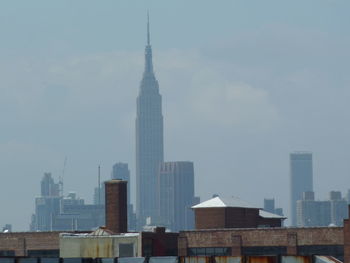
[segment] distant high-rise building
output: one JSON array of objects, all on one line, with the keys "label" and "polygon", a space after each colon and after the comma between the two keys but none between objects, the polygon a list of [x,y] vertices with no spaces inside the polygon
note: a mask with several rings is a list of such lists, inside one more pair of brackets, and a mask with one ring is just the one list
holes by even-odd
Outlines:
[{"label": "distant high-rise building", "polygon": [[54,182],[51,173],[45,173],[41,181],[41,196],[36,198],[35,199],[35,217],[31,218],[35,221],[31,223],[34,230],[47,231],[53,231],[52,221],[54,217],[60,213],[60,202],[61,198],[59,195],[59,184]]},{"label": "distant high-rise building", "polygon": [[104,183],[100,183],[100,186],[94,188],[93,200],[93,204],[96,205],[104,205],[105,203],[105,188]]},{"label": "distant high-rise building", "polygon": [[193,229],[194,225],[194,214],[191,208],[195,203],[197,201],[194,196],[194,167],[192,162],[166,162],[161,164],[159,174],[159,190],[160,214],[159,223],[172,231],[176,231]]},{"label": "distant high-rise building", "polygon": [[303,193],[302,198],[296,201],[296,211],[297,209],[296,225],[299,227],[325,226],[327,226],[331,223],[330,208],[330,202],[326,201],[315,201],[314,196],[314,192],[310,191]]},{"label": "distant high-rise building", "polygon": [[329,196],[330,198],[329,200],[321,201],[315,201],[314,192],[310,191],[303,193],[302,199],[297,201],[297,226],[302,227],[328,226],[330,225],[339,226],[343,226],[343,220],[347,218],[348,212],[347,204],[346,200],[341,197],[341,192],[337,191],[331,191]]},{"label": "distant high-rise building", "polygon": [[159,166],[163,161],[163,127],[162,104],[162,99],[159,90],[158,82],[154,74],[152,60],[152,50],[150,40],[149,19],[147,25],[147,44],[145,50],[145,67],[137,99],[136,134],[136,200],[138,224],[140,229],[145,223],[147,218],[154,220],[157,216],[158,209],[157,188],[157,175]]},{"label": "distant high-rise building", "polygon": [[313,172],[312,157],[312,153],[308,152],[295,152],[290,154],[290,203],[291,225],[294,226],[297,224],[296,201],[302,199],[302,192],[313,191]]},{"label": "distant high-rise building", "polygon": [[122,180],[127,181],[127,200],[128,206],[130,203],[130,172],[127,163],[122,163],[118,162],[113,165],[111,175],[111,179],[118,179]]},{"label": "distant high-rise building", "polygon": [[83,199],[77,197],[76,193],[70,192],[67,197],[59,196],[59,183],[55,183],[50,173],[45,173],[43,178],[41,181],[41,196],[35,198],[35,214],[32,215],[30,227],[30,231],[52,231],[89,230],[104,225],[104,205],[86,205]]},{"label": "distant high-rise building", "polygon": [[130,172],[127,163],[121,163],[119,162],[115,164],[114,163],[111,174],[111,179],[119,179],[127,182],[127,200],[128,220],[128,229],[131,230],[136,230],[136,216],[134,212],[133,205],[132,205],[130,196],[131,192],[130,187],[131,183],[130,178]]},{"label": "distant high-rise building", "polygon": [[271,213],[275,213],[275,202],[274,198],[269,198],[271,199],[265,198],[264,201],[264,210]]},{"label": "distant high-rise building", "polygon": [[275,208],[275,199],[273,198],[265,198],[264,201],[264,211],[265,211],[282,216],[283,216],[283,209],[281,208]]},{"label": "distant high-rise building", "polygon": [[51,173],[44,173],[44,176],[42,180],[41,181],[41,196],[59,196],[59,183],[54,183],[54,181],[51,175]]},{"label": "distant high-rise building", "polygon": [[347,200],[342,198],[342,195],[340,191],[331,191],[329,200],[330,204],[331,214],[331,223],[338,226],[342,226],[343,224],[343,220],[347,218],[348,214],[348,207]]}]

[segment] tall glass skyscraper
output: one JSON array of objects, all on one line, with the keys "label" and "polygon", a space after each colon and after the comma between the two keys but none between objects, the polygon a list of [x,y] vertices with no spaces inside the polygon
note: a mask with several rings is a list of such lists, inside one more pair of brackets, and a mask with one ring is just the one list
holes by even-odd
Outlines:
[{"label": "tall glass skyscraper", "polygon": [[172,231],[177,232],[183,230],[189,230],[194,228],[194,213],[191,207],[196,204],[194,193],[194,166],[192,162],[184,161],[179,162],[165,162],[160,166],[159,179],[160,215],[159,223]]},{"label": "tall glass skyscraper", "polygon": [[147,44],[145,50],[145,67],[139,90],[137,101],[136,132],[136,186],[137,190],[136,197],[137,215],[139,228],[145,224],[147,218],[150,217],[153,222],[157,219],[158,215],[157,175],[159,169],[159,165],[163,162],[163,127],[162,104],[162,99],[159,90],[159,86],[154,74],[152,59],[152,50],[150,41],[149,18],[147,24]]},{"label": "tall glass skyscraper", "polygon": [[297,223],[297,213],[296,208],[297,200],[302,200],[303,192],[313,191],[313,172],[312,157],[312,153],[308,152],[295,152],[290,154],[290,205],[291,225],[296,227]]}]

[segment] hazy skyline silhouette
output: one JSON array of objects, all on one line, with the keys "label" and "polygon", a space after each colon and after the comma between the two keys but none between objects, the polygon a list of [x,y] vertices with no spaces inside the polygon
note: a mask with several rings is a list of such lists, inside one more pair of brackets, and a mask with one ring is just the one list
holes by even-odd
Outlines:
[{"label": "hazy skyline silhouette", "polygon": [[1,2],[0,17],[0,118],[1,122],[0,151],[1,178],[0,201],[1,208],[0,225],[12,223],[15,230],[27,230],[34,207],[34,198],[40,194],[40,180],[45,172],[51,172],[56,181],[61,174],[66,155],[67,165],[64,181],[65,193],[74,190],[81,197],[92,203],[93,189],[97,183],[97,166],[101,164],[101,179],[108,179],[114,162],[128,162],[131,174],[132,200],[135,204],[135,135],[136,99],[144,65],[145,28],[147,8],[151,14],[153,61],[163,100],[165,161],[193,161],[195,172],[195,193],[205,200],[215,193],[225,196],[233,195],[262,207],[264,197],[275,197],[277,207],[283,207],[288,217],[289,189],[289,152],[307,150],[313,152],[314,188],[317,198],[324,199],[330,190],[341,190],[344,195],[349,186],[349,116],[350,78],[348,62],[350,58],[348,29],[350,25],[348,14],[350,3],[344,0],[298,1],[287,2],[254,0],[249,2],[225,0],[219,2],[205,1],[110,1],[97,2],[80,0],[48,2],[43,0],[23,1],[11,1]]}]

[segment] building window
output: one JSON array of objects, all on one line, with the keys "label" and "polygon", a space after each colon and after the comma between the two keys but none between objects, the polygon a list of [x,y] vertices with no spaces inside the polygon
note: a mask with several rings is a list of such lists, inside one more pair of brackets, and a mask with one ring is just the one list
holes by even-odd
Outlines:
[{"label": "building window", "polygon": [[13,250],[0,250],[0,256],[2,257],[11,256],[15,256],[15,251]]},{"label": "building window", "polygon": [[15,263],[15,258],[0,258],[0,263]]},{"label": "building window", "polygon": [[122,243],[120,244],[119,245],[119,257],[133,257],[134,255],[134,247],[133,243]]},{"label": "building window", "polygon": [[208,247],[204,248],[188,248],[188,255],[191,256],[227,256],[231,255],[231,248],[227,247]]},{"label": "building window", "polygon": [[59,256],[59,250],[28,250],[28,256],[31,257],[51,257],[58,258]]}]

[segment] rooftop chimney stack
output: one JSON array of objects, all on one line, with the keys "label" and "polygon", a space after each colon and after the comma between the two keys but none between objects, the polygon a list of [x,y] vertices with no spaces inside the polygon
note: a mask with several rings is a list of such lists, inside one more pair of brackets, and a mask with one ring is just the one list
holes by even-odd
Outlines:
[{"label": "rooftop chimney stack", "polygon": [[106,228],[111,231],[115,233],[127,233],[127,181],[117,179],[113,179],[105,182],[105,198]]}]

